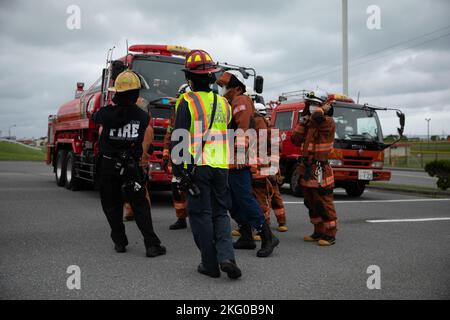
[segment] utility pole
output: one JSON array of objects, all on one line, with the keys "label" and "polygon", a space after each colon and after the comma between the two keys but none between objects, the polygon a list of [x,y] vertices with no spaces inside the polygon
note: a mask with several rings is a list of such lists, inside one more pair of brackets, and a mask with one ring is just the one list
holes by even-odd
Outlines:
[{"label": "utility pole", "polygon": [[16,127],[15,123],[14,125],[10,126],[8,130],[8,139],[11,140],[11,128]]},{"label": "utility pole", "polygon": [[425,119],[427,122],[427,140],[429,144],[430,141],[430,124],[431,118],[425,118]]},{"label": "utility pole", "polygon": [[348,0],[342,0],[342,70],[343,92],[344,95],[348,95]]}]

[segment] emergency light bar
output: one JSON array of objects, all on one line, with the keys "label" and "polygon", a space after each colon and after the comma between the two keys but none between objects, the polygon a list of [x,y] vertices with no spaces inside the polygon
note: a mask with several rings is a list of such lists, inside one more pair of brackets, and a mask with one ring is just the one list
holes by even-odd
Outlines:
[{"label": "emergency light bar", "polygon": [[133,45],[129,47],[129,51],[132,52],[137,52],[146,54],[151,53],[157,54],[165,56],[169,56],[176,55],[185,57],[191,50],[185,47],[173,45],[144,45],[140,44],[142,45]]},{"label": "emergency light bar", "polygon": [[[314,90],[297,90],[299,91],[294,91],[286,92],[282,93],[280,97],[279,96],[279,101],[286,101],[290,98],[300,97],[304,99],[305,95],[311,92],[314,92]],[[345,102],[354,103],[353,99],[345,95],[341,94],[332,94],[328,93],[328,101],[334,101]]]}]

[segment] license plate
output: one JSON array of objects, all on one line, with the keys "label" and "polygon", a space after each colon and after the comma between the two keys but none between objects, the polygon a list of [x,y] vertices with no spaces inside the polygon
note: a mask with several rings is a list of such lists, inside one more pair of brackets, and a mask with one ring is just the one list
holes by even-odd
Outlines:
[{"label": "license plate", "polygon": [[373,180],[373,172],[370,170],[359,170],[358,173],[358,180]]}]

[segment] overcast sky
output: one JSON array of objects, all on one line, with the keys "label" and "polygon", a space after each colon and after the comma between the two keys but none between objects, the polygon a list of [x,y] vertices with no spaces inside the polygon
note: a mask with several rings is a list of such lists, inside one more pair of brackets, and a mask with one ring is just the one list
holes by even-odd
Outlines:
[{"label": "overcast sky", "polygon": [[[46,136],[48,114],[55,114],[59,106],[73,97],[76,81],[84,81],[87,87],[100,76],[108,48],[116,45],[115,58],[125,54],[125,38],[131,43],[174,44],[207,50],[215,59],[255,68],[265,79],[265,101],[277,98],[280,93],[294,90],[319,88],[331,92],[342,92],[341,75],[341,0],[301,1],[297,0],[269,1],[155,1],[75,1],[16,1],[0,0],[0,108],[0,129],[5,136],[9,127],[15,124],[12,133],[19,137]],[[406,134],[426,134],[426,118],[431,118],[431,133],[450,135],[450,0],[349,0],[349,17],[350,95],[355,98],[360,91],[360,101],[382,106],[397,106],[407,114]],[[66,12],[69,5],[77,5],[81,10],[81,30],[70,30],[65,26],[69,16]],[[369,30],[366,25],[369,15],[366,11],[371,4],[381,9],[381,30]],[[381,116],[385,134],[394,132],[398,120],[391,114]]]}]

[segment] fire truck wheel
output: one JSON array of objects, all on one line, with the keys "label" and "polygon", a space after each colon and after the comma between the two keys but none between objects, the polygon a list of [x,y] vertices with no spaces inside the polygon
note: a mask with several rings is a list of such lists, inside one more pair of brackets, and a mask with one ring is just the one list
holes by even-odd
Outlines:
[{"label": "fire truck wheel", "polygon": [[291,173],[290,184],[290,188],[292,195],[296,196],[297,197],[302,197],[303,195],[301,187],[299,183],[299,177],[297,173],[297,169],[298,165],[297,163],[292,169]]},{"label": "fire truck wheel", "polygon": [[55,174],[56,182],[58,186],[64,186],[66,182],[66,160],[67,150],[59,150],[57,154],[55,170]]},{"label": "fire truck wheel", "polygon": [[346,186],[345,188],[346,192],[349,197],[355,198],[359,197],[364,193],[366,184],[364,182],[358,181],[357,181]]},{"label": "fire truck wheel", "polygon": [[67,153],[65,161],[65,170],[66,168],[65,174],[66,178],[65,187],[69,190],[76,191],[80,189],[81,187],[81,183],[80,179],[75,176],[75,158],[74,153],[71,151]]}]

